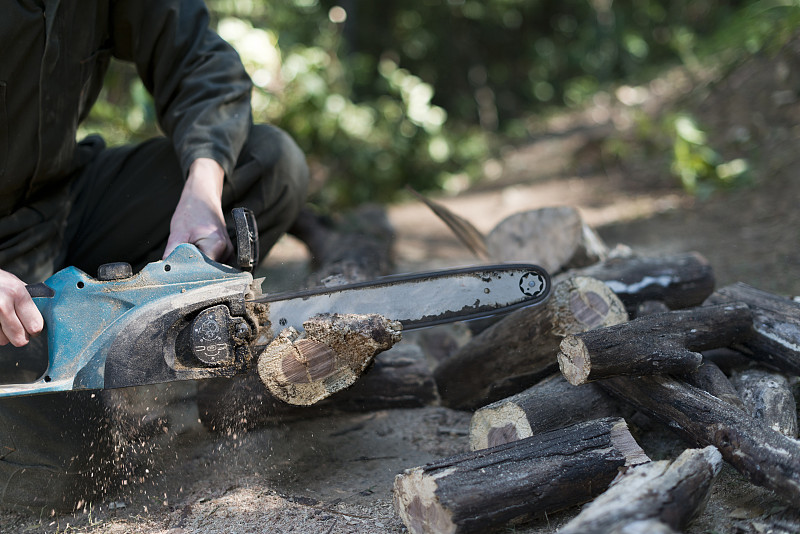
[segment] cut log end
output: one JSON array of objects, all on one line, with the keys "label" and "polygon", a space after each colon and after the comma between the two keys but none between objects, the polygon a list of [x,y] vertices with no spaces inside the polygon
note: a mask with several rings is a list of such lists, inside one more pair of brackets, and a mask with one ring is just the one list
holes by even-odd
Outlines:
[{"label": "cut log end", "polygon": [[590,277],[582,276],[573,276],[556,285],[554,289],[554,295],[549,304],[555,307],[554,334],[564,336],[600,327],[610,326],[628,321],[628,315],[622,303],[609,287],[601,281]]},{"label": "cut log end", "polygon": [[395,508],[411,534],[421,534],[433,532],[445,534],[451,534],[456,532],[457,526],[452,517],[452,512],[442,506],[436,494],[437,487],[436,478],[425,474],[422,468],[416,467],[396,476],[394,484],[393,499]]},{"label": "cut log end", "polygon": [[571,336],[564,339],[560,346],[560,351],[557,356],[560,371],[570,384],[575,386],[587,383],[589,378],[591,367],[590,354],[585,344],[581,339]]},{"label": "cut log end", "polygon": [[258,370],[261,380],[275,397],[290,404],[301,405],[310,405],[350,386],[358,379],[377,354],[388,349],[401,339],[402,324],[377,315],[351,315],[324,314],[313,317],[304,323],[305,333],[301,334],[293,328],[287,328],[267,346],[259,357]]},{"label": "cut log end", "polygon": [[531,435],[532,431],[525,410],[516,404],[509,402],[501,405],[496,408],[485,408],[477,411],[471,420],[470,441],[470,450],[479,450],[511,442]]},{"label": "cut log end", "polygon": [[702,355],[696,351],[733,345],[749,335],[751,318],[749,309],[743,304],[729,304],[674,311],[638,318],[630,322],[568,335],[561,343],[558,359],[564,375],[574,385],[616,376],[637,376],[655,374],[679,374],[693,372],[702,364]]},{"label": "cut log end", "polygon": [[621,418],[612,428],[610,434],[611,443],[622,453],[625,458],[625,466],[628,467],[650,462],[651,460],[637,442],[631,433],[625,421]]}]

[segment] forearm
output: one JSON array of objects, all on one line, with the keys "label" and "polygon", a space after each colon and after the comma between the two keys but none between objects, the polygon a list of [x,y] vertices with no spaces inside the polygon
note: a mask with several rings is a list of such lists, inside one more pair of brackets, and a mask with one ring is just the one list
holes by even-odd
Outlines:
[{"label": "forearm", "polygon": [[163,257],[168,256],[180,243],[192,243],[212,259],[223,262],[232,252],[232,244],[226,230],[221,198],[225,174],[220,164],[210,158],[199,158],[192,163],[179,201],[172,218],[170,228],[170,236]]},{"label": "forearm", "polygon": [[207,198],[211,202],[219,203],[221,212],[221,199],[224,182],[225,172],[218,162],[209,158],[197,158],[190,166],[185,186],[184,191],[188,189],[203,197]]}]

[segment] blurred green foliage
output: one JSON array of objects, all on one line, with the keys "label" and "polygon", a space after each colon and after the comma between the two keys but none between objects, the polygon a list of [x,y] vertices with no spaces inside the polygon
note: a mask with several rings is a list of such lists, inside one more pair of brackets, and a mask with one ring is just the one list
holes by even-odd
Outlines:
[{"label": "blurred green foliage", "polygon": [[709,145],[707,134],[698,125],[692,116],[685,114],[677,114],[666,119],[665,124],[669,127],[672,140],[672,172],[679,178],[684,189],[688,192],[704,199],[717,189],[724,187],[730,187],[743,184],[748,178],[749,163],[741,158],[725,161],[720,154]]},{"label": "blurred green foliage", "polygon": [[[671,0],[436,0],[364,2],[353,0],[207,0],[216,30],[236,47],[256,85],[253,97],[254,120],[276,124],[294,136],[308,155],[316,185],[313,200],[328,210],[371,201],[383,202],[395,199],[406,183],[423,192],[438,189],[458,190],[481,176],[483,164],[496,148],[496,139],[523,139],[529,135],[525,118],[548,108],[580,105],[599,88],[624,81],[631,84],[644,81],[666,65],[678,63],[699,68],[705,55],[725,53],[726,62],[761,48],[798,26],[797,0]],[[151,102],[130,66],[114,63],[105,88],[82,132],[99,131],[112,145],[144,139],[156,133]],[[674,155],[684,168],[694,167],[698,148],[677,134]]]}]

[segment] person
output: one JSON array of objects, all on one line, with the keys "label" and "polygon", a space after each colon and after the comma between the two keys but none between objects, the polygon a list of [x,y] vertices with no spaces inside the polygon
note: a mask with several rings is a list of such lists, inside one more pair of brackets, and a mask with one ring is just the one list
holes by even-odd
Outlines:
[{"label": "person", "polygon": [[[70,264],[92,275],[103,262],[130,262],[135,272],[149,262],[166,257],[179,243],[192,243],[214,260],[225,261],[232,252],[230,210],[241,205],[256,213],[262,257],[291,224],[304,203],[309,174],[303,154],[288,134],[272,126],[252,124],[250,101],[251,82],[235,50],[209,28],[209,15],[202,0],[88,0],[80,3],[57,0],[4,0],[0,28],[0,270],[0,382],[7,383],[30,381],[43,373],[47,364],[42,318],[24,285],[41,281]],[[17,510],[71,510],[103,490],[102,481],[107,481],[112,443],[107,434],[101,397],[93,392],[69,392],[0,400],[0,506]],[[97,99],[111,57],[132,62],[152,97],[163,136],[136,145],[108,148],[98,135],[77,141],[77,128]]]}]

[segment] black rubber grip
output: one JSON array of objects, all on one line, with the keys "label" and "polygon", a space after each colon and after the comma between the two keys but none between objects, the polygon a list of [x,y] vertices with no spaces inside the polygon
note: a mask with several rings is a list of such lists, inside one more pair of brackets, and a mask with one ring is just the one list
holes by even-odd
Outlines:
[{"label": "black rubber grip", "polygon": [[44,283],[40,281],[40,283],[26,285],[26,288],[29,294],[32,298],[51,298],[55,296],[55,291]]}]

